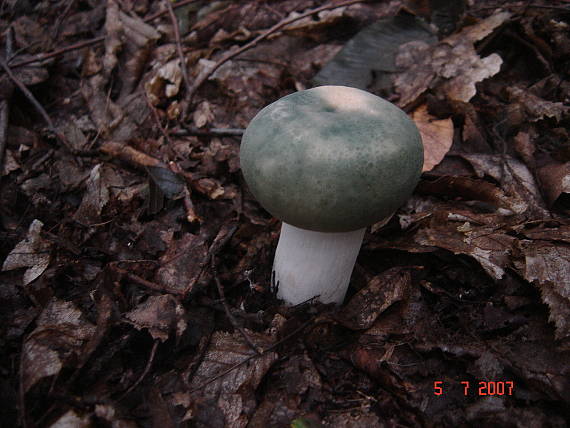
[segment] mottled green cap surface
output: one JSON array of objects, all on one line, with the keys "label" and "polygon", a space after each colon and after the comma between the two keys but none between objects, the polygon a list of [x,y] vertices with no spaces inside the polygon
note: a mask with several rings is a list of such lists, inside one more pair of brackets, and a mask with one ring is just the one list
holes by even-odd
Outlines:
[{"label": "mottled green cap surface", "polygon": [[420,135],[413,121],[400,109],[386,100],[362,90],[341,86],[321,86],[288,95],[262,109],[249,124],[242,138],[240,157],[242,171],[251,191],[264,208],[274,216],[296,227],[323,232],[342,232],[360,229],[388,217],[411,195],[419,179],[423,163],[423,149]]}]

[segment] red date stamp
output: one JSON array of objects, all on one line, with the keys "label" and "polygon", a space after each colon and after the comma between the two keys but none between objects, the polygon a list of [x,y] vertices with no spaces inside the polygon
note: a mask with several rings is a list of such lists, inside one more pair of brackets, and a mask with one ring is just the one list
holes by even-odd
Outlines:
[{"label": "red date stamp", "polygon": [[[479,396],[495,396],[512,395],[514,388],[514,381],[480,381],[477,383],[473,382],[473,384],[469,381],[461,381],[461,385],[463,386],[463,394],[467,396],[474,393]],[[446,393],[445,386],[443,381],[434,381],[434,394],[439,396]]]}]

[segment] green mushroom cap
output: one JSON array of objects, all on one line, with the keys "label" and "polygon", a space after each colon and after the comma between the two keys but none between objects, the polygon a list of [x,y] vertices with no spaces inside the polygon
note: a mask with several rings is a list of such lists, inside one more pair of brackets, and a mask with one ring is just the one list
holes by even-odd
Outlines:
[{"label": "green mushroom cap", "polygon": [[412,193],[420,177],[423,163],[423,148],[420,135],[413,121],[399,108],[387,101],[363,90],[341,86],[321,86],[288,95],[265,107],[251,121],[242,138],[240,157],[242,171],[251,191],[264,208],[274,216],[298,228],[324,232],[344,232],[360,229],[390,216]]}]

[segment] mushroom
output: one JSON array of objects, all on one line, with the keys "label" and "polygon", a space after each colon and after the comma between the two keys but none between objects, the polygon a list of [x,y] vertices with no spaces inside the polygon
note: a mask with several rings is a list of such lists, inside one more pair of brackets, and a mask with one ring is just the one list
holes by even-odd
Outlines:
[{"label": "mushroom", "polygon": [[243,174],[252,194],[269,213],[283,221],[272,272],[272,284],[278,288],[277,296],[290,305],[295,305],[316,297],[323,303],[342,303],[367,226],[388,218],[412,193],[420,177],[423,163],[423,149],[420,135],[413,121],[399,108],[387,101],[363,90],[342,86],[321,86],[288,95],[265,107],[253,118],[243,135],[240,152],[240,161]]}]

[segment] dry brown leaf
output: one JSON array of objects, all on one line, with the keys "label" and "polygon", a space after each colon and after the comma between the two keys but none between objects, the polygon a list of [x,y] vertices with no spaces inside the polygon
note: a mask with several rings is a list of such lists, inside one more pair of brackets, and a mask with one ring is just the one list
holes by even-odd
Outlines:
[{"label": "dry brown leaf", "polygon": [[456,59],[455,64],[451,63],[446,64],[445,71],[441,76],[450,79],[442,84],[441,88],[449,99],[466,102],[470,101],[477,93],[475,84],[498,73],[499,72],[503,61],[498,54],[492,54],[484,58],[479,57],[471,46],[462,46],[456,48],[453,53]]},{"label": "dry brown leaf", "polygon": [[479,177],[489,176],[500,183],[501,189],[507,196],[509,201],[511,213],[505,211],[504,215],[519,214],[526,212],[534,216],[542,218],[549,216],[546,206],[538,187],[535,178],[526,165],[513,157],[508,155],[462,154],[461,157],[469,162]]},{"label": "dry brown leaf", "polygon": [[501,279],[505,273],[505,268],[509,266],[510,260],[511,247],[515,239],[503,233],[495,231],[493,227],[479,227],[468,222],[452,222],[442,228],[422,229],[415,237],[415,241],[424,246],[434,246],[446,249],[456,254],[465,254],[475,259],[492,278]]},{"label": "dry brown leaf", "polygon": [[106,206],[110,199],[109,184],[105,178],[104,173],[105,175],[103,164],[97,164],[92,170],[86,183],[86,191],[83,197],[81,204],[73,216],[75,220],[84,225],[96,223],[100,221],[100,216],[104,207]]},{"label": "dry brown leaf", "polygon": [[[101,70],[87,79],[81,87],[81,92],[93,121],[102,135],[122,141],[133,138],[148,114],[148,108],[146,100],[138,94],[132,94],[134,88],[146,63],[150,47],[158,37],[158,32],[138,18],[131,18],[120,12],[117,2],[109,1],[106,10],[105,33],[105,51],[102,58],[91,57],[88,67],[90,71]],[[122,86],[121,93],[116,101],[112,101],[109,96],[108,85],[115,70],[120,76]]]},{"label": "dry brown leaf", "polygon": [[[245,428],[248,420],[248,416],[255,408],[254,393],[265,375],[275,362],[278,357],[276,352],[266,352],[261,355],[257,356],[254,350],[245,341],[238,331],[231,334],[223,332],[214,332],[209,347],[200,365],[188,384],[191,389],[198,389],[196,393],[199,397],[213,399],[224,414],[228,426],[239,428]],[[273,339],[265,334],[244,330],[249,337],[256,346],[262,349],[266,349],[273,344]],[[234,366],[236,367],[223,376],[214,380],[213,379]],[[255,357],[244,364],[236,365],[255,355]]]},{"label": "dry brown leaf", "polygon": [[530,240],[537,240],[556,241],[563,242],[570,245],[570,225],[560,224],[554,229],[545,227],[520,230],[520,232],[524,234],[524,236]]},{"label": "dry brown leaf", "polygon": [[[500,279],[504,277],[506,270],[512,264],[512,247],[517,239],[496,226],[502,220],[502,216],[489,214],[477,214],[470,211],[457,209],[455,204],[436,207],[430,207],[426,213],[417,213],[421,227],[411,236],[407,235],[390,242],[379,241],[368,246],[372,249],[379,248],[391,248],[416,253],[434,252],[436,248],[441,248],[456,254],[463,254],[476,260],[490,277],[494,279]],[[409,217],[406,222],[414,221]]]},{"label": "dry brown leaf", "polygon": [[526,203],[522,202],[517,198],[510,197],[500,188],[494,184],[484,180],[471,178],[462,176],[443,176],[434,181],[422,181],[418,186],[418,190],[425,194],[455,198],[458,197],[470,202],[477,201],[492,205],[497,208],[497,212],[503,215],[507,215],[520,214],[527,209]]},{"label": "dry brown leaf", "polygon": [[131,322],[137,329],[148,329],[153,338],[165,342],[168,338],[171,331],[175,331],[177,337],[180,337],[186,329],[187,323],[184,317],[185,311],[182,305],[171,295],[161,295],[157,296],[151,296],[145,301],[129,312],[125,314],[125,318]]},{"label": "dry brown leaf", "polygon": [[53,424],[49,425],[49,428],[71,428],[69,427],[78,428],[89,428],[93,426],[89,415],[84,415],[80,416],[75,410],[69,410],[56,420]]},{"label": "dry brown leaf", "polygon": [[223,186],[218,182],[220,181],[210,178],[204,178],[196,181],[192,182],[192,187],[197,191],[205,195],[214,200],[225,194]]},{"label": "dry brown leaf", "polygon": [[141,77],[150,54],[151,48],[160,37],[160,34],[153,26],[146,23],[139,17],[136,14],[130,15],[121,12],[119,14],[123,37],[122,36],[123,45],[121,55],[119,58],[121,64],[118,70],[119,79],[122,83],[121,96],[127,95],[133,92]]},{"label": "dry brown leaf", "polygon": [[214,120],[214,115],[212,112],[210,103],[207,101],[202,101],[196,108],[193,114],[193,119],[194,123],[197,128],[201,128]]},{"label": "dry brown leaf", "polygon": [[553,102],[545,100],[530,92],[528,90],[517,87],[508,87],[506,91],[510,101],[513,103],[517,102],[522,104],[529,120],[533,122],[546,118],[553,118],[558,122],[568,115],[570,112],[570,107],[566,106],[561,102]]},{"label": "dry brown leaf", "polygon": [[521,131],[516,134],[513,138],[514,148],[517,153],[522,158],[526,165],[530,167],[534,166],[535,160],[534,155],[536,148],[532,140],[530,132]]},{"label": "dry brown leaf", "polygon": [[46,270],[49,265],[50,259],[51,243],[43,239],[41,235],[41,231],[43,227],[43,223],[36,218],[30,225],[25,239],[18,243],[5,259],[2,267],[2,271],[7,271],[26,267],[28,268],[24,274],[23,279],[23,285],[27,285],[36,279]]},{"label": "dry brown leaf", "polygon": [[82,312],[71,303],[53,298],[42,312],[38,318],[36,328],[29,334],[24,343],[22,357],[22,367],[23,387],[26,392],[40,380],[46,377],[57,375],[64,366],[67,358],[74,354],[78,356],[81,352],[82,346],[95,332],[95,326],[82,319]]},{"label": "dry brown leaf", "polygon": [[430,46],[424,43],[412,42],[401,46],[395,63],[406,71],[397,76],[394,83],[396,91],[400,96],[398,103],[401,107],[408,106],[427,90],[439,87],[446,94],[449,99],[467,102],[476,94],[475,84],[499,72],[502,61],[499,55],[493,54],[481,59],[475,50],[473,43],[480,40],[488,35],[512,15],[507,12],[500,12],[443,40],[434,46]]},{"label": "dry brown leaf", "polygon": [[82,151],[87,149],[88,141],[86,137],[75,121],[71,120],[72,121],[65,121],[62,125],[58,126],[59,131],[64,135],[67,140],[76,151]]},{"label": "dry brown leaf", "polygon": [[426,104],[423,104],[412,113],[412,118],[419,130],[421,135],[424,148],[424,158],[423,171],[430,171],[443,159],[451,147],[453,142],[454,127],[451,118],[439,120],[429,114]]},{"label": "dry brown leaf", "polygon": [[325,417],[324,426],[336,427],[338,428],[377,427],[382,427],[384,424],[376,413],[369,406],[363,406],[348,412],[343,412],[339,414],[330,414]]},{"label": "dry brown leaf", "polygon": [[570,194],[570,162],[564,163],[551,163],[537,170],[537,175],[540,181],[541,187],[549,205],[549,206],[553,206],[558,199],[564,194]]},{"label": "dry brown leaf", "polygon": [[[556,325],[556,339],[570,339],[570,248],[566,245],[552,241],[536,240],[532,241],[522,240],[519,245],[524,259],[516,265],[518,269],[526,280],[537,285],[541,292],[542,299],[548,306],[550,310],[549,320]],[[556,239],[556,230],[552,230],[552,239]]]},{"label": "dry brown leaf", "polygon": [[[347,7],[341,7],[331,10],[326,10],[317,14],[317,20],[312,17],[307,17],[294,22],[286,26],[283,30],[286,33],[298,36],[312,38],[318,40],[323,36],[319,37],[319,33],[336,24],[344,17]],[[291,12],[286,19],[290,19],[303,14],[297,12]]]},{"label": "dry brown leaf", "polygon": [[157,105],[164,97],[169,98],[176,96],[180,89],[182,81],[182,71],[180,67],[180,60],[174,59],[159,67],[154,76],[150,80],[145,83],[145,91],[150,101],[153,105]]},{"label": "dry brown leaf", "polygon": [[358,292],[339,313],[337,319],[340,323],[346,327],[354,330],[358,330],[370,328],[374,323],[378,316],[394,303],[403,299],[407,296],[411,282],[411,276],[408,268],[395,267],[384,272],[372,278],[365,287]]},{"label": "dry brown leaf", "polygon": [[14,171],[19,170],[21,167],[16,158],[12,150],[6,149],[5,155],[0,176],[5,176],[9,174]]},{"label": "dry brown leaf", "polygon": [[461,103],[459,106],[459,111],[463,114],[462,142],[466,144],[475,152],[485,152],[488,148],[487,139],[479,115],[474,106],[470,103]]},{"label": "dry brown leaf", "polygon": [[184,235],[178,240],[172,241],[164,254],[160,259],[161,265],[156,275],[157,282],[170,289],[177,290],[181,292],[190,292],[193,286],[201,276],[203,266],[207,259],[207,247],[203,238],[189,233]]},{"label": "dry brown leaf", "polygon": [[[496,216],[484,215],[478,215],[465,210],[455,211],[455,207],[447,205],[431,212],[431,215],[421,220],[423,227],[416,231],[413,237],[406,236],[399,241],[390,244],[389,247],[412,252],[429,252],[437,248],[445,249],[456,254],[462,254],[473,257],[493,279],[501,279],[505,273],[505,269],[511,265],[511,254],[513,243],[517,239],[496,227]],[[383,248],[385,244],[375,244],[377,248]],[[487,221],[486,217],[490,217]]]},{"label": "dry brown leaf", "polygon": [[447,40],[453,43],[457,40],[465,38],[474,43],[481,40],[489,35],[497,28],[509,19],[513,15],[509,12],[503,11],[499,11],[474,25],[466,27],[460,32],[449,37]]},{"label": "dry brown leaf", "polygon": [[23,15],[14,20],[11,24],[13,31],[13,37],[18,46],[24,46],[28,47],[26,51],[30,53],[37,53],[42,51],[44,44],[50,43],[50,35],[45,26],[42,26],[41,23],[27,15]]}]

